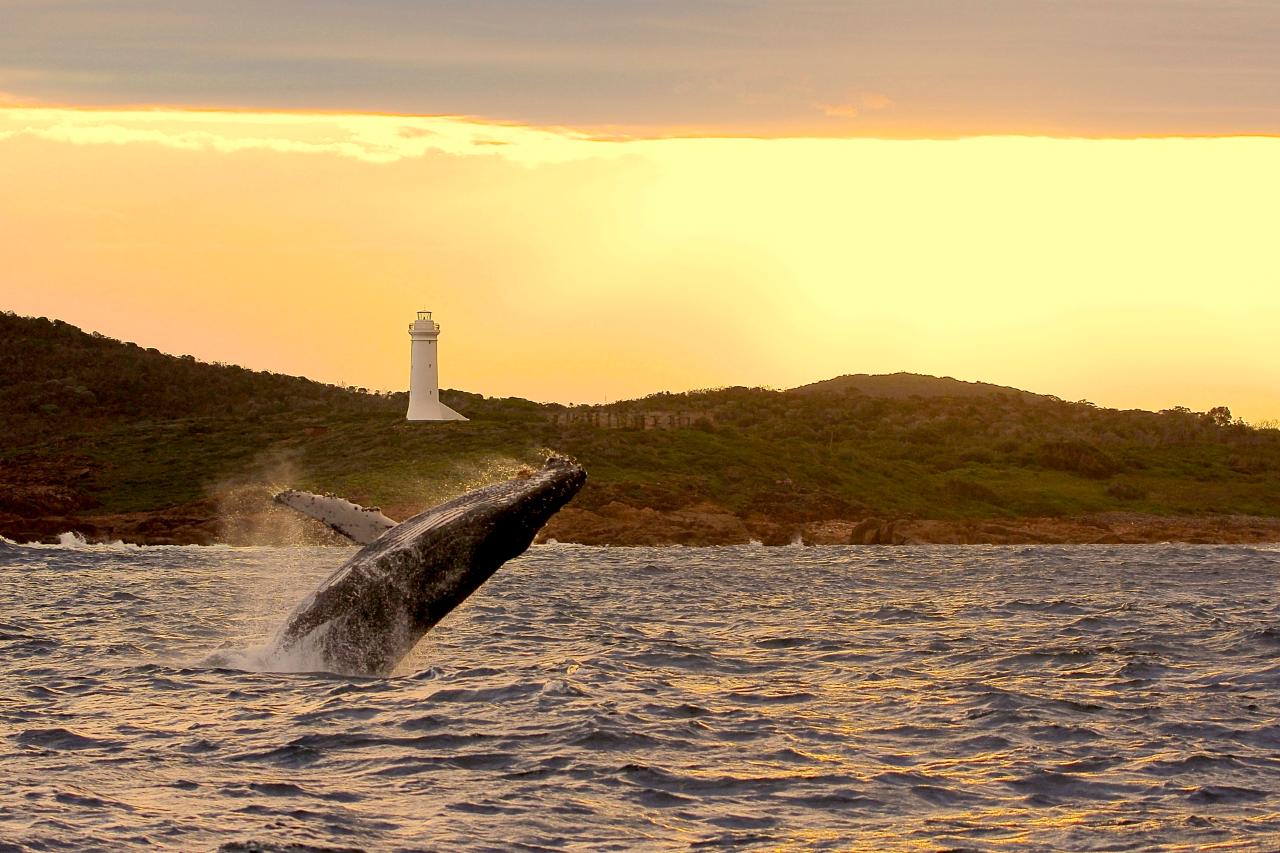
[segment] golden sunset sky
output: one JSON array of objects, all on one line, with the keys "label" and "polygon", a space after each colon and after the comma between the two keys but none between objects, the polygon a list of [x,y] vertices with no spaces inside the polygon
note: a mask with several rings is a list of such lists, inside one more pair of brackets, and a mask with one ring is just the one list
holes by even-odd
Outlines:
[{"label": "golden sunset sky", "polygon": [[407,387],[409,322],[416,308],[432,308],[441,324],[441,384],[489,394],[583,403],[722,384],[788,387],[850,372],[910,371],[989,381],[1116,407],[1227,406],[1253,421],[1280,417],[1280,239],[1280,4],[1260,2],[830,3],[430,3],[306,4],[110,3],[0,2],[0,309],[50,317],[166,351],[378,389]]}]

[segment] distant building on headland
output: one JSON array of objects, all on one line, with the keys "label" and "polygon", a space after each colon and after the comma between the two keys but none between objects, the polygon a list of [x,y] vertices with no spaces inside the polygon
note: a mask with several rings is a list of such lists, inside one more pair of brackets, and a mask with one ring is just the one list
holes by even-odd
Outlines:
[{"label": "distant building on headland", "polygon": [[715,423],[711,413],[700,411],[637,411],[597,406],[578,406],[570,408],[553,410],[547,413],[547,418],[556,426],[584,426],[602,429],[639,429],[643,430],[658,429],[674,429],[708,427]]},{"label": "distant building on headland", "polygon": [[411,375],[409,404],[406,418],[410,421],[463,421],[469,420],[439,401],[437,342],[441,326],[433,320],[431,311],[418,311],[416,320],[408,328],[411,344]]}]

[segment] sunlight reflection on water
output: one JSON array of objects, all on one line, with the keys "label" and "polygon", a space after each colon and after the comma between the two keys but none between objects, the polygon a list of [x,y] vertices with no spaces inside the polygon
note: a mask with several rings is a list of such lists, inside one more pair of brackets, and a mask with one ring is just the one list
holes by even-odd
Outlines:
[{"label": "sunlight reflection on water", "polygon": [[1280,610],[1276,602],[1277,550],[1236,546],[608,549],[545,545],[510,564],[425,639],[391,680],[239,672],[202,666],[212,651],[264,642],[287,611],[347,556],[346,549],[0,547],[1,760],[9,782],[0,792],[0,839],[22,849],[151,847],[209,849],[251,841],[385,849],[777,847],[903,849],[1065,849],[1219,845],[1267,850],[1280,834]]}]

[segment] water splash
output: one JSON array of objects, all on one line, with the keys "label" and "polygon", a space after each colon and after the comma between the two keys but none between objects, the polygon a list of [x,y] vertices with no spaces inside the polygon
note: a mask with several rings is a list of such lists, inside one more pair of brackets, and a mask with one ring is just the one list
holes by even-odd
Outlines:
[{"label": "water splash", "polygon": [[328,545],[345,545],[349,543],[324,525],[274,501],[274,496],[287,489],[296,487],[303,479],[298,464],[291,455],[276,453],[257,461],[243,476],[223,481],[211,490],[217,506],[219,540],[237,546],[261,546],[266,547]]},{"label": "water splash", "polygon": [[[80,533],[76,531],[69,531],[59,534],[57,543],[44,545],[42,547],[79,550],[125,550],[136,549],[142,546],[124,542],[118,539],[108,542],[90,542]],[[23,547],[40,547],[42,543],[29,543]]]},{"label": "water splash", "polygon": [[57,537],[58,541],[53,543],[31,542],[19,542],[0,536],[0,547],[19,549],[42,550],[67,550],[93,552],[123,551],[125,552],[194,550],[199,551],[226,549],[232,547],[225,544],[201,545],[143,545],[125,542],[119,539],[106,542],[93,542],[77,531],[66,531]]},{"label": "water splash", "polygon": [[198,662],[203,667],[258,673],[317,673],[326,671],[323,657],[318,647],[312,642],[300,643],[283,652],[277,640],[273,639],[260,645],[241,648],[222,648]]}]

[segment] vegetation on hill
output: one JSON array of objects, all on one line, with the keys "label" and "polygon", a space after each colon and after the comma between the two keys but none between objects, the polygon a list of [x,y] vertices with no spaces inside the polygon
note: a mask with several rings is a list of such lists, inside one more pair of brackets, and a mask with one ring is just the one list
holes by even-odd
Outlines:
[{"label": "vegetation on hill", "polygon": [[314,411],[364,411],[383,398],[296,377],[251,370],[235,365],[201,363],[189,355],[174,356],[81,330],[60,320],[19,317],[7,311],[0,313],[0,381],[5,403],[5,427],[23,432],[40,431],[55,423],[80,427],[105,420],[167,420],[225,415],[231,406],[239,417]]},{"label": "vegetation on hill", "polygon": [[969,382],[947,377],[937,377],[901,372],[883,375],[853,374],[808,384],[791,390],[797,393],[816,393],[827,394],[853,391],[872,396],[902,399],[913,397],[987,397],[997,394],[1005,394],[1018,397],[1046,399],[1043,395],[1039,395],[1009,387],[980,382]]},{"label": "vegetation on hill", "polygon": [[403,421],[406,394],[378,394],[168,355],[83,332],[65,323],[4,314],[0,316],[0,515],[21,516],[61,506],[66,514],[97,515],[150,511],[200,502],[239,485],[256,483],[338,493],[401,517],[468,487],[511,475],[553,450],[576,456],[589,470],[590,482],[574,505],[590,511],[619,506],[667,512],[711,504],[739,517],[799,521],[876,516],[946,519],[1066,516],[1119,510],[1157,514],[1238,514],[1280,516],[1280,431],[1236,423],[1227,410],[1116,411],[992,386],[920,377],[854,377],[792,391],[734,388],[652,396],[610,406],[617,411],[698,413],[690,429],[614,429],[552,421],[566,407],[445,391],[443,401],[472,419],[468,423],[412,424]]}]

